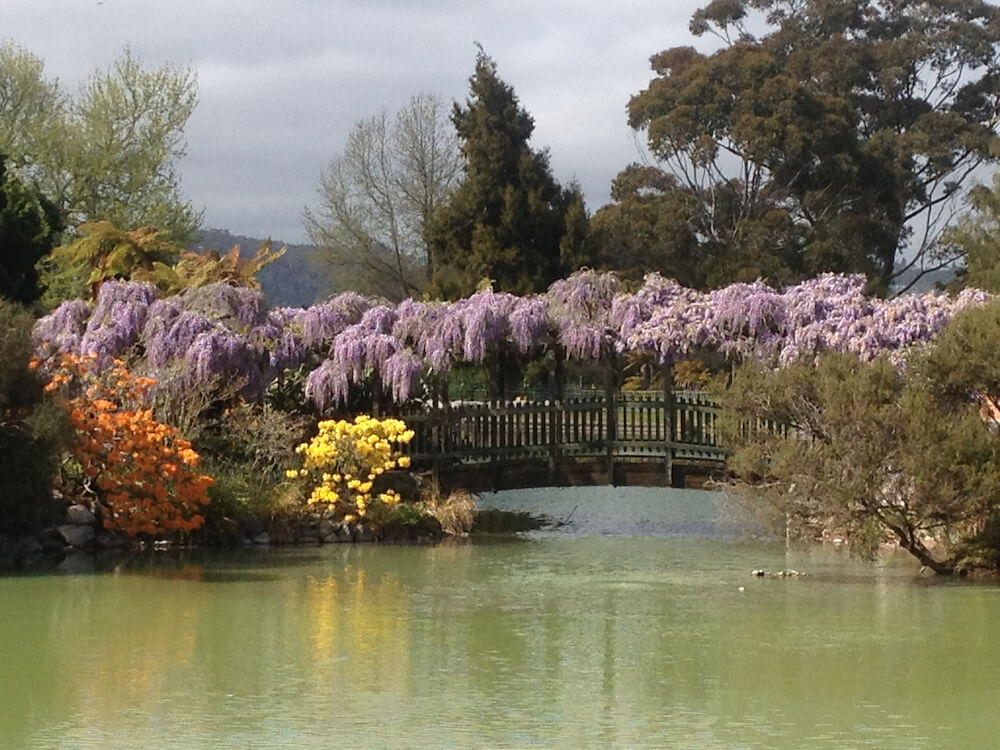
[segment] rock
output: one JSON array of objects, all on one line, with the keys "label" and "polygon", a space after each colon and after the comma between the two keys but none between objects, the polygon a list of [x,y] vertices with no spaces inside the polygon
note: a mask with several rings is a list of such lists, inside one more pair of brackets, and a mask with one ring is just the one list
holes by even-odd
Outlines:
[{"label": "rock", "polygon": [[44,530],[40,533],[38,538],[44,551],[51,552],[64,550],[66,543],[56,527],[51,527]]},{"label": "rock", "polygon": [[74,525],[92,526],[96,524],[97,519],[92,511],[84,505],[80,504],[74,504],[67,509],[66,516],[66,523]]},{"label": "rock", "polygon": [[751,575],[755,577],[765,577],[769,574],[766,570],[762,569],[756,569],[751,571]]},{"label": "rock", "polygon": [[349,543],[354,541],[353,533],[350,525],[344,524],[339,528],[338,533],[339,540],[345,543]]},{"label": "rock", "polygon": [[291,528],[295,542],[300,544],[305,543],[318,543],[320,539],[320,532],[318,526],[318,521],[314,518],[306,518],[293,524]]},{"label": "rock", "polygon": [[81,548],[86,546],[93,541],[95,534],[94,526],[86,526],[70,524],[66,524],[57,527],[58,532],[67,545],[77,548]]},{"label": "rock", "polygon": [[[89,553],[74,551],[64,557],[57,567],[61,573],[78,574],[93,574],[96,570],[96,556]],[[77,528],[86,528],[84,527],[74,527]]]},{"label": "rock", "polygon": [[439,540],[444,534],[440,522],[431,516],[424,516],[416,523],[391,522],[382,526],[378,532],[383,542],[412,542]]},{"label": "rock", "polygon": [[319,537],[326,542],[326,538],[337,533],[337,525],[328,519],[322,519],[318,525],[318,531]]},{"label": "rock", "polygon": [[253,543],[259,545],[268,545],[271,543],[271,539],[270,535],[267,531],[263,531],[256,535],[252,539]]}]

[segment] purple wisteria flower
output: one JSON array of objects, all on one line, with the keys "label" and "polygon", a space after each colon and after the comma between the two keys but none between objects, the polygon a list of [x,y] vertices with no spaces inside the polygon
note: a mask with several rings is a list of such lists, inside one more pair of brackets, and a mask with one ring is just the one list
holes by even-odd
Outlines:
[{"label": "purple wisteria flower", "polygon": [[81,300],[72,300],[61,303],[53,312],[37,321],[32,331],[32,340],[36,351],[43,357],[55,352],[79,355],[81,340],[87,327],[87,323],[92,311],[91,305]]},{"label": "purple wisteria flower", "polygon": [[581,359],[600,359],[607,349],[615,346],[617,336],[611,325],[611,314],[615,297],[621,292],[621,282],[615,274],[582,269],[566,279],[554,282],[546,293],[549,303],[549,309],[559,341],[569,356]]},{"label": "purple wisteria flower", "polygon": [[95,306],[80,342],[80,354],[96,356],[99,369],[108,366],[112,359],[122,355],[137,343],[146,321],[149,306],[157,297],[157,288],[151,284],[116,281],[107,281],[100,286]]}]

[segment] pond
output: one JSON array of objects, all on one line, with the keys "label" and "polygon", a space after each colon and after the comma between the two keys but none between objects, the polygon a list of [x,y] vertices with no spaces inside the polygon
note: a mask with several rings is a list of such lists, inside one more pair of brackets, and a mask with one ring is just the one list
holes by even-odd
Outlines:
[{"label": "pond", "polygon": [[[510,492],[483,496],[484,504],[533,508],[570,521],[567,526],[522,537],[425,546],[341,546],[152,556],[139,559],[68,558],[59,568],[0,578],[0,746],[59,748],[547,747],[696,748],[992,748],[1000,734],[1000,651],[996,636],[1000,613],[1000,586],[946,583],[923,577],[906,556],[892,555],[875,566],[854,562],[842,550],[820,547],[786,550],[784,544],[743,538],[739,518],[717,493],[608,487]],[[793,579],[751,578],[752,568],[797,569],[809,575]]]}]

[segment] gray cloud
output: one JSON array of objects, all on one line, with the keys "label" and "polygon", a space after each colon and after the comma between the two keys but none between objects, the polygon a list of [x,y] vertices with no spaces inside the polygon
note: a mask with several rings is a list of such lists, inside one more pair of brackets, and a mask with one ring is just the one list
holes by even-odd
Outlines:
[{"label": "gray cloud", "polygon": [[629,98],[649,83],[648,56],[664,48],[691,42],[685,27],[699,1],[623,0],[613,3],[521,0],[490,4],[444,0],[271,1],[247,0],[87,0],[4,0],[0,8],[0,34],[44,59],[48,72],[73,88],[94,68],[109,64],[128,43],[147,64],[188,65],[198,73],[200,99],[186,132],[188,152],[180,167],[183,191],[205,211],[205,224],[292,241],[303,240],[300,211],[313,201],[320,171],[339,151],[353,122],[383,108],[393,110],[421,91],[464,102],[475,56],[474,41],[482,43],[535,121],[534,146],[548,148],[554,172],[561,181],[578,180],[592,210],[606,202],[613,175],[639,155],[624,112]]}]

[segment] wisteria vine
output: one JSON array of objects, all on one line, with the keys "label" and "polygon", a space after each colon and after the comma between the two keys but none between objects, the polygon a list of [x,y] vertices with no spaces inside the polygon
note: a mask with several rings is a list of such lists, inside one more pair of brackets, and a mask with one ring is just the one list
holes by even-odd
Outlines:
[{"label": "wisteria vine", "polygon": [[424,373],[445,374],[458,362],[482,362],[502,350],[528,354],[559,346],[571,359],[598,360],[611,354],[651,356],[663,363],[677,362],[700,350],[718,351],[735,358],[755,357],[777,366],[828,351],[850,352],[868,361],[884,351],[900,356],[912,347],[929,343],[960,309],[987,301],[986,292],[966,289],[956,297],[931,293],[884,300],[865,295],[865,277],[827,274],[781,291],[762,283],[736,284],[707,293],[688,289],[653,272],[639,288],[628,292],[614,274],[585,270],[554,283],[546,293],[524,298],[487,289],[453,303],[409,300],[396,305],[349,292],[304,309],[268,309],[260,290],[218,283],[162,299],[152,285],[114,281],[102,284],[96,302],[68,301],[37,323],[33,336],[41,358],[60,354],[95,355],[99,364],[130,356],[146,374],[174,387],[187,388],[217,379],[245,383],[244,393],[255,398],[286,369],[308,367],[304,394],[322,410],[346,400],[351,386],[373,375],[396,402],[410,398]]}]

